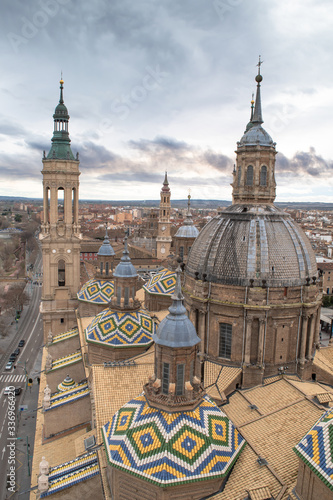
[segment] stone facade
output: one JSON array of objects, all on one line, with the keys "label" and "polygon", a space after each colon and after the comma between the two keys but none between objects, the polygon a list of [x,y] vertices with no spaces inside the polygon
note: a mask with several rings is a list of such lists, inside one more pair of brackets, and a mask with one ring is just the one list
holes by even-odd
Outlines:
[{"label": "stone facade", "polygon": [[167,177],[166,173],[162,189],[160,195],[161,197],[159,213],[158,230],[158,235],[156,239],[157,251],[156,255],[158,259],[164,259],[170,254],[171,244],[172,244],[171,229],[170,214],[171,204],[170,200],[171,194]]},{"label": "stone facade", "polygon": [[91,411],[90,398],[88,396],[55,408],[44,412],[44,437],[46,438],[82,424],[89,423],[91,420]]}]

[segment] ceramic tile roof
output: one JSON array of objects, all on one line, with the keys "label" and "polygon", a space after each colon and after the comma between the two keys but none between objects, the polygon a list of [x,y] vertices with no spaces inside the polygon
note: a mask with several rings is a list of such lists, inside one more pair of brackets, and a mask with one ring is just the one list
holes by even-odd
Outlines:
[{"label": "ceramic tile roof", "polygon": [[54,344],[78,335],[78,328],[74,328],[70,330],[61,334],[54,336],[52,340],[52,344]]},{"label": "ceramic tile roof", "polygon": [[326,411],[300,442],[295,446],[294,451],[326,485],[329,489],[333,491],[333,409]]},{"label": "ceramic tile roof", "polygon": [[101,304],[109,304],[110,300],[114,293],[114,285],[113,281],[109,280],[102,280],[92,279],[85,283],[82,287],[77,295],[78,300],[85,302]]},{"label": "ceramic tile roof", "polygon": [[249,496],[250,500],[269,500],[271,499],[271,495],[270,491],[268,487],[262,487],[258,488],[255,488],[248,491]]},{"label": "ceramic tile roof", "polygon": [[[143,385],[147,382],[148,378],[154,371],[154,344],[147,352],[134,358],[135,362],[135,366],[124,366],[105,368],[101,365],[92,365],[92,389],[94,396],[95,407],[96,429],[97,434],[96,438],[98,443],[102,443],[102,433],[101,429],[104,424],[113,417],[117,410],[137,395],[141,393]],[[104,492],[107,499],[111,499],[106,472],[107,461],[104,449],[99,449],[98,453]],[[118,386],[117,392],[113,389]]]},{"label": "ceramic tile roof", "polygon": [[125,404],[103,428],[103,434],[108,460],[111,465],[126,471],[159,485],[172,485],[215,477],[225,477],[236,460],[246,442],[227,417],[207,395],[194,411],[170,413],[150,407],[143,393]]},{"label": "ceramic tile roof", "polygon": [[333,376],[333,346],[327,346],[329,347],[322,348],[319,350],[317,350],[315,355],[313,365],[314,363],[314,367],[317,367],[328,374],[329,376]]},{"label": "ceramic tile roof", "polygon": [[44,498],[90,478],[100,473],[96,452],[92,452],[80,457],[79,457],[74,460],[65,463],[51,469],[49,476],[49,489],[40,495],[41,498]]},{"label": "ceramic tile roof", "polygon": [[167,269],[163,269],[162,271],[158,273],[147,282],[143,287],[144,290],[150,294],[159,295],[166,295],[171,296],[174,291],[176,282],[176,273],[172,272]]},{"label": "ceramic tile roof", "polygon": [[251,447],[247,444],[233,468],[223,491],[211,497],[215,500],[243,500],[248,497],[248,490],[256,488],[268,488],[274,498],[276,498],[282,489],[282,485],[272,472],[267,467],[259,465],[257,461],[258,456]]},{"label": "ceramic tile roof", "polygon": [[142,309],[130,312],[112,311],[108,308],[98,313],[86,330],[86,338],[88,342],[100,344],[116,348],[137,345],[145,346],[152,343],[152,336],[155,332],[155,325],[148,313]]},{"label": "ceramic tile roof", "polygon": [[50,399],[50,406],[44,410],[49,411],[53,409],[63,405],[80,399],[89,395],[89,389],[87,383],[77,385],[73,388],[69,390],[54,394]]},{"label": "ceramic tile roof", "polygon": [[52,361],[52,366],[51,370],[47,371],[50,372],[78,362],[82,360],[82,357],[81,352],[77,352],[70,354]]},{"label": "ceramic tile roof", "polygon": [[[289,485],[295,481],[297,477],[298,465],[297,457],[293,451],[293,446],[300,441],[301,438],[322,413],[322,410],[308,400],[304,399],[279,409],[252,422],[242,425],[239,429],[246,440],[255,447],[257,453],[268,461],[268,463],[282,480]],[[225,412],[228,414],[227,408],[224,407]]]},{"label": "ceramic tile roof", "polygon": [[285,380],[281,379],[273,384],[256,387],[244,392],[250,403],[257,406],[262,414],[266,414],[276,410],[296,401],[304,397],[300,392]]}]

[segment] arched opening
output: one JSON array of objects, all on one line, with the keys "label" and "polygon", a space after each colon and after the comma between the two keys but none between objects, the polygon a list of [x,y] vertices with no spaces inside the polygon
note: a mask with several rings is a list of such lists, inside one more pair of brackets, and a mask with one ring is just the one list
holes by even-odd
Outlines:
[{"label": "arched opening", "polygon": [[265,165],[261,167],[260,178],[260,186],[267,186],[267,168]]},{"label": "arched opening", "polygon": [[247,167],[246,184],[248,186],[252,186],[253,184],[253,167],[254,166],[250,165]]},{"label": "arched opening", "polygon": [[59,187],[57,191],[57,199],[58,217],[58,221],[63,221],[64,219],[64,188],[60,187]]},{"label": "arched opening", "polygon": [[241,182],[241,166],[239,166],[238,169],[238,186],[240,186]]},{"label": "arched opening", "polygon": [[65,286],[65,261],[63,260],[59,260],[58,265],[58,286]]}]

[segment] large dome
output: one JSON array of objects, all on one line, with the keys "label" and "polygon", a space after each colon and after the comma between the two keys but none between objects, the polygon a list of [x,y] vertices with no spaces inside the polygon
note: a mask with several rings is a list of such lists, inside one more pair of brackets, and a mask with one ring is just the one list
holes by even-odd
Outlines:
[{"label": "large dome", "polygon": [[317,276],[317,269],[315,257],[309,241],[304,233],[288,214],[280,211],[274,205],[252,205],[236,204],[229,207],[220,215],[212,219],[203,229],[193,244],[187,264],[186,272],[191,276],[217,283],[244,286],[261,286],[264,279],[267,286],[294,286],[306,284],[306,279]]}]

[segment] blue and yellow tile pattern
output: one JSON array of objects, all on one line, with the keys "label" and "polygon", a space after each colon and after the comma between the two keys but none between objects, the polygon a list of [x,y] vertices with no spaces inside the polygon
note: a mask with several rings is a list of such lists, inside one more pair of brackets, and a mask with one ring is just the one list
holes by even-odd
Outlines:
[{"label": "blue and yellow tile pattern", "polygon": [[144,290],[150,294],[159,295],[169,295],[171,296],[174,291],[176,282],[176,273],[172,272],[167,269],[163,269],[162,271],[158,273],[147,282],[143,287]]},{"label": "blue and yellow tile pattern", "polygon": [[64,356],[64,357],[53,360],[51,370],[48,371],[50,372],[78,362],[82,360],[82,357],[81,352],[74,352],[74,353]]},{"label": "blue and yellow tile pattern", "polygon": [[83,383],[77,385],[73,388],[66,391],[62,391],[58,393],[53,394],[50,399],[50,406],[44,410],[46,412],[63,405],[80,399],[89,395],[89,389],[87,383]]},{"label": "blue and yellow tile pattern", "polygon": [[310,468],[326,485],[330,489],[333,491],[333,409],[330,409],[325,413],[306,435],[298,445],[293,449],[296,453]]},{"label": "blue and yellow tile pattern", "polygon": [[52,342],[54,344],[68,339],[76,336],[79,334],[78,329],[79,328],[74,328],[70,330],[61,334],[57,335],[53,337]]},{"label": "blue and yellow tile pattern", "polygon": [[150,407],[142,394],[124,405],[102,429],[108,461],[111,465],[131,473],[161,486],[171,485],[217,477],[224,477],[229,471],[245,444],[244,439],[226,416],[207,395],[195,410],[175,413],[170,413]]},{"label": "blue and yellow tile pattern", "polygon": [[48,491],[41,493],[40,498],[43,498],[51,495],[80,482],[88,479],[100,473],[97,456],[97,452],[90,452],[83,456],[71,461],[50,469],[49,478],[49,487]]},{"label": "blue and yellow tile pattern", "polygon": [[77,295],[79,301],[87,302],[91,303],[100,304],[108,304],[110,301],[114,293],[114,285],[113,281],[109,280],[100,280],[92,279],[85,283]]},{"label": "blue and yellow tile pattern", "polygon": [[86,330],[86,338],[88,342],[93,342],[113,347],[124,347],[136,345],[144,346],[152,343],[152,336],[155,332],[155,325],[149,315],[142,309],[130,312],[112,311],[108,308],[97,315]]}]

